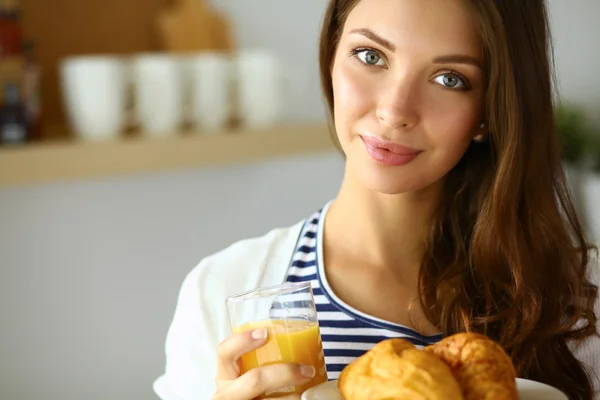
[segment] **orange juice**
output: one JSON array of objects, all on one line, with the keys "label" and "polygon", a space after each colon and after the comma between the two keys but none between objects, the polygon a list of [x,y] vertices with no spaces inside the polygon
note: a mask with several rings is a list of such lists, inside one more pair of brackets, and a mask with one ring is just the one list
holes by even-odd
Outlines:
[{"label": "orange juice", "polygon": [[295,363],[314,366],[316,372],[314,378],[306,384],[298,387],[289,387],[281,388],[265,393],[265,396],[275,397],[279,395],[300,394],[312,387],[327,381],[327,377],[319,327],[315,322],[295,320],[268,320],[243,325],[235,330],[234,334],[251,329],[266,328],[269,336],[266,344],[260,348],[244,355],[241,360],[241,372],[243,373],[253,368],[275,363]]}]

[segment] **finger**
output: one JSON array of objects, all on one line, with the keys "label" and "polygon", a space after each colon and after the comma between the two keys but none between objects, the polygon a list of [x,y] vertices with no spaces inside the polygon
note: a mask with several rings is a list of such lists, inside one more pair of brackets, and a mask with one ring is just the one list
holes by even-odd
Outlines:
[{"label": "finger", "polygon": [[[293,395],[288,395],[281,397],[282,396],[274,397],[267,397],[263,399],[267,400],[273,399],[282,400],[301,400],[301,396],[297,394],[291,394]],[[214,400],[237,400],[240,398],[233,398],[226,392],[224,393],[217,394],[211,399]],[[246,400],[248,399],[243,399]]]},{"label": "finger", "polygon": [[292,390],[297,386],[307,383],[315,374],[315,369],[311,366],[303,366],[296,364],[274,364],[266,366],[252,369],[233,382],[226,391],[230,394],[232,400],[245,400],[259,396],[272,389],[286,388]]},{"label": "finger", "polygon": [[232,380],[237,379],[240,375],[238,360],[245,354],[259,348],[265,344],[267,340],[268,334],[267,329],[262,328],[254,330],[250,330],[231,336],[220,344],[218,348],[217,380]]}]

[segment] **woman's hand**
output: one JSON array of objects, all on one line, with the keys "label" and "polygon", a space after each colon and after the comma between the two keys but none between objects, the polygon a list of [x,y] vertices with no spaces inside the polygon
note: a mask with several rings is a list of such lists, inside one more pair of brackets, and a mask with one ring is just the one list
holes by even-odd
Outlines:
[{"label": "woman's hand", "polygon": [[[305,384],[315,375],[315,368],[309,365],[287,364],[276,364],[255,368],[240,376],[240,370],[239,359],[245,354],[261,347],[267,342],[268,334],[267,329],[257,329],[243,332],[232,336],[221,343],[218,349],[218,365],[216,381],[217,385],[217,390],[212,399],[217,400],[250,400],[262,395],[268,391],[288,386],[297,386]],[[299,399],[300,395],[291,395],[283,399]]]}]

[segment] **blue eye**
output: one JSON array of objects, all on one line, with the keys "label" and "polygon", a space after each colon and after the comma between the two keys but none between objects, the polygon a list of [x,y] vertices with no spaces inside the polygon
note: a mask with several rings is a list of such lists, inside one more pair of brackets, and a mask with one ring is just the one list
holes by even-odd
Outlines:
[{"label": "blue eye", "polygon": [[383,59],[377,51],[373,50],[365,49],[360,50],[355,50],[354,53],[357,58],[362,62],[370,66],[385,66],[385,63]]},{"label": "blue eye", "polygon": [[436,76],[434,81],[442,85],[447,88],[454,89],[464,89],[468,88],[468,83],[467,85],[466,80],[459,75],[455,73],[446,73]]}]

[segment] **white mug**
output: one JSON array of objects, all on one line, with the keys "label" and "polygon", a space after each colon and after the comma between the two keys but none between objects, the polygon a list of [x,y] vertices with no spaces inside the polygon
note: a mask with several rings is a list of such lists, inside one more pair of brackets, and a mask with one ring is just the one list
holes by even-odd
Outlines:
[{"label": "white mug", "polygon": [[283,67],[277,56],[265,50],[250,50],[240,52],[236,59],[237,91],[237,101],[239,116],[243,125],[249,128],[259,128],[271,126],[281,122],[284,106],[284,87],[285,79]]},{"label": "white mug", "polygon": [[76,135],[82,139],[101,140],[116,137],[124,130],[126,122],[126,67],[124,62],[120,57],[100,56],[79,56],[67,58],[60,63],[60,71],[63,99],[68,120]]},{"label": "white mug", "polygon": [[194,127],[200,131],[215,131],[225,128],[231,118],[232,108],[232,74],[230,57],[224,54],[208,52],[189,57],[186,70],[189,77],[190,89],[190,103],[191,121]]},{"label": "white mug", "polygon": [[142,134],[149,136],[169,136],[177,133],[181,127],[183,120],[183,99],[184,95],[183,86],[184,85],[182,63],[178,57],[164,54],[146,54],[133,57],[131,71],[134,93],[134,113],[136,122],[139,126]]}]

